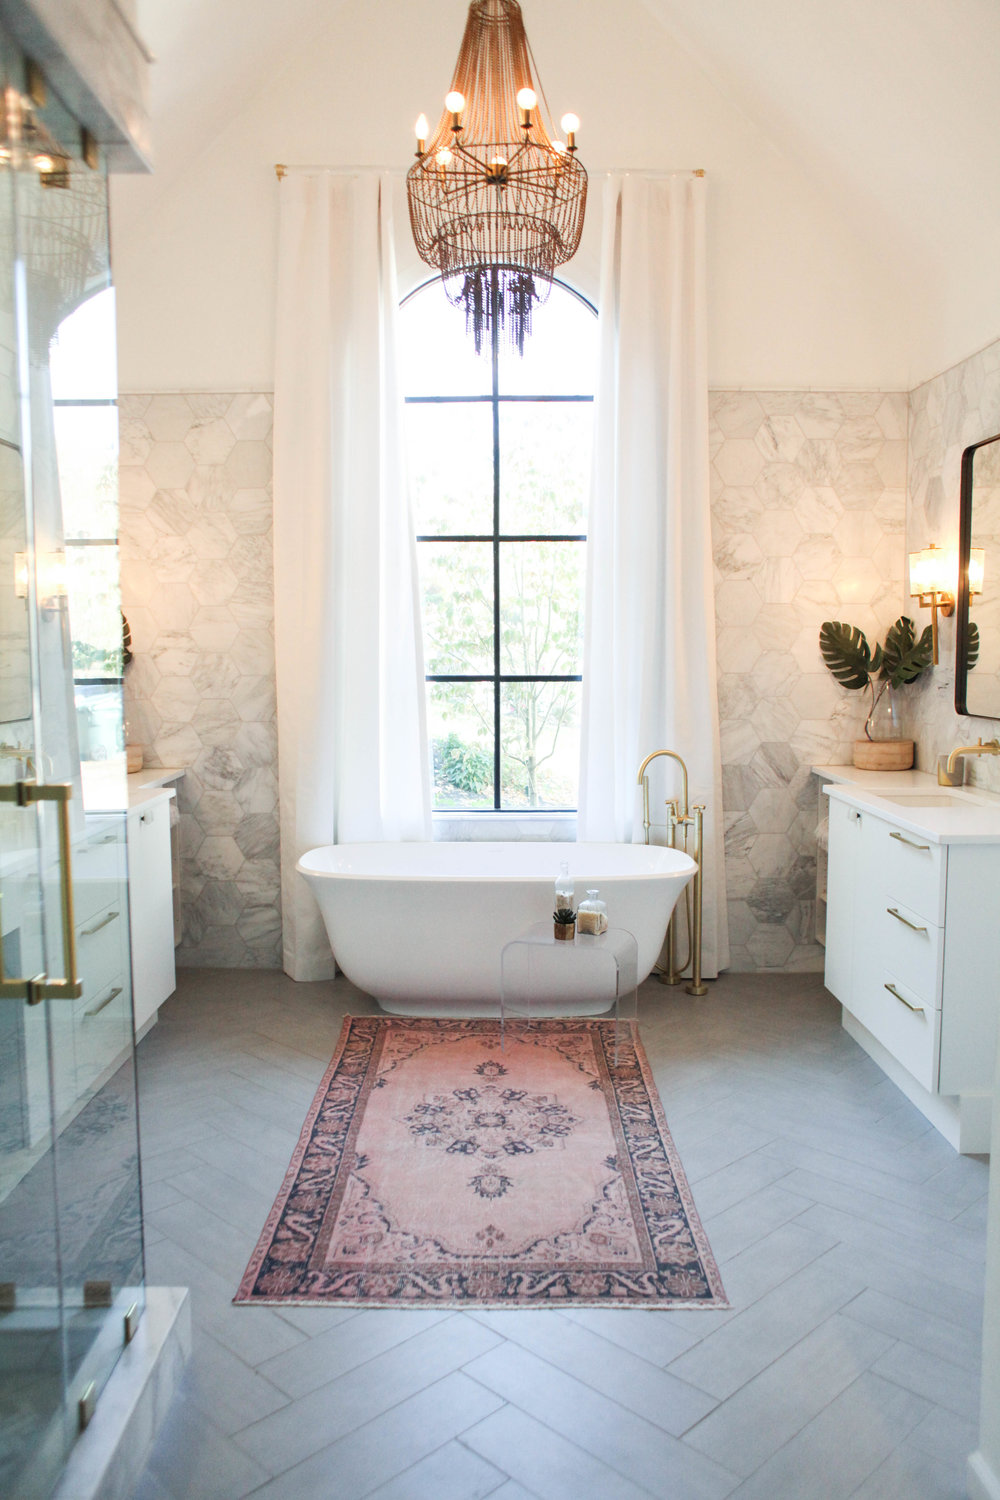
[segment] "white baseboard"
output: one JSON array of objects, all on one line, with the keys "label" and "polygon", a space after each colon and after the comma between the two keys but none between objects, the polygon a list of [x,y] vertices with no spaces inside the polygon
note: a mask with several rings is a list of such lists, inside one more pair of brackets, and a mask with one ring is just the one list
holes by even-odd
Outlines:
[{"label": "white baseboard", "polygon": [[969,1456],[967,1470],[968,1492],[970,1500],[1000,1500],[1000,1477],[984,1456],[980,1449]]}]

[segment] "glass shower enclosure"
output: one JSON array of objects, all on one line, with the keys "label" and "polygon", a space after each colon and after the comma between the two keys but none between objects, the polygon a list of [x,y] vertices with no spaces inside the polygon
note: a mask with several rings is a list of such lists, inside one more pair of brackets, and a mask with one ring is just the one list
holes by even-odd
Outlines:
[{"label": "glass shower enclosure", "polygon": [[143,1262],[125,842],[126,781],[122,714],[123,632],[118,593],[114,327],[107,230],[107,181],[99,151],[8,38],[0,34],[0,727],[0,1495],[29,1500],[52,1495],[75,1438],[91,1418],[103,1387],[143,1310]]}]

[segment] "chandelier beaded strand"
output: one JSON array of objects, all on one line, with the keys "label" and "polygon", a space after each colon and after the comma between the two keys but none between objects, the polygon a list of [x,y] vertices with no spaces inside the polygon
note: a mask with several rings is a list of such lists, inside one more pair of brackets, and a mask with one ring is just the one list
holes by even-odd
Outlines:
[{"label": "chandelier beaded strand", "polygon": [[522,355],[534,304],[548,297],[555,268],[569,260],[579,247],[586,204],[587,174],[576,155],[577,116],[563,116],[564,141],[557,139],[540,106],[520,7],[516,0],[473,0],[444,111],[433,135],[423,114],[416,123],[417,158],[406,177],[413,240],[422,259],[439,271],[449,300],[463,307],[479,353],[494,327],[502,330]]}]

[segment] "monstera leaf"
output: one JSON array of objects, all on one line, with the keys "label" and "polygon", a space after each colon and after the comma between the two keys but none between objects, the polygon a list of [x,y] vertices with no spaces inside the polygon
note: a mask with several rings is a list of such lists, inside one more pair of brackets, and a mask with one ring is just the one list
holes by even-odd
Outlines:
[{"label": "monstera leaf", "polygon": [[888,630],[884,644],[881,671],[881,675],[894,689],[916,680],[931,663],[933,652],[933,635],[931,626],[927,625],[917,639],[914,623],[909,617],[901,616]]},{"label": "monstera leaf", "polygon": [[862,631],[845,623],[828,621],[822,624],[819,635],[819,643],[824,662],[839,683],[848,689],[861,689],[869,686],[871,679],[881,669],[883,654],[882,649],[877,643],[873,651]]},{"label": "monstera leaf", "polygon": [[972,670],[977,663],[980,649],[980,635],[978,626],[974,621],[969,621],[968,626],[966,656],[966,670]]}]

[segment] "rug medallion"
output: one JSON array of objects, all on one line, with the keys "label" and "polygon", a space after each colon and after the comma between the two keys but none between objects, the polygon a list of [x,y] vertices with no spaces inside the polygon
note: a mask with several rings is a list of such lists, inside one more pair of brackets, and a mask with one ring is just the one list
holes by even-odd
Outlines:
[{"label": "rug medallion", "polygon": [[723,1307],[728,1305],[634,1026],[619,1041],[619,1062],[614,1066],[614,1021],[575,1019],[507,1022],[502,1043],[498,1021],[363,1017],[346,1020],[337,1049],[307,1117],[289,1169],[234,1300],[240,1303],[311,1303],[368,1306],[416,1305]]}]

